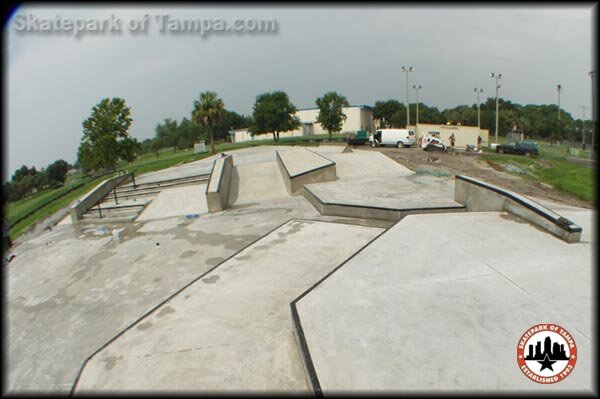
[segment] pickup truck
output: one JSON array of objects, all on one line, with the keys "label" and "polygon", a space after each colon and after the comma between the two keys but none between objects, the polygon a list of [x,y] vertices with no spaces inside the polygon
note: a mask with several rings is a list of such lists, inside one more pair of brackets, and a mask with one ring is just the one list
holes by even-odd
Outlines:
[{"label": "pickup truck", "polygon": [[539,147],[537,143],[532,141],[523,141],[519,142],[511,142],[507,144],[503,144],[496,146],[496,152],[499,153],[515,154],[528,156],[535,155],[539,155]]}]

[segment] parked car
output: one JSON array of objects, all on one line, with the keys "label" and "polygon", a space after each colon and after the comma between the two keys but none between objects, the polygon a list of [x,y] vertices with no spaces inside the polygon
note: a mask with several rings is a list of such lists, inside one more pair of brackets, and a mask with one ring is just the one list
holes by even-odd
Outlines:
[{"label": "parked car", "polygon": [[416,141],[415,134],[413,130],[403,129],[379,129],[374,134],[369,137],[369,141],[372,147],[378,146],[393,145],[399,148],[405,147],[409,147],[415,145]]},{"label": "parked car", "polygon": [[365,130],[360,130],[353,134],[348,134],[346,138],[348,144],[355,145],[362,145],[366,144],[369,140],[369,136],[367,131]]},{"label": "parked car", "polygon": [[496,152],[499,153],[515,154],[528,156],[535,155],[539,155],[539,145],[533,141],[526,141],[515,142],[511,142],[507,144],[501,144],[496,146]]}]

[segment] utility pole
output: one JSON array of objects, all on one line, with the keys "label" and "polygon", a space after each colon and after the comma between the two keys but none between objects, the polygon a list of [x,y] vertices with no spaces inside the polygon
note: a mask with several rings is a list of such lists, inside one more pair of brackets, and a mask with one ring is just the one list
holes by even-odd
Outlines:
[{"label": "utility pole", "polygon": [[416,118],[415,137],[419,136],[418,135],[419,113],[419,90],[423,87],[420,85],[413,85],[413,89],[415,89],[416,93]]},{"label": "utility pole", "polygon": [[582,110],[583,115],[582,124],[582,150],[585,146],[585,121],[586,121],[585,117],[585,113],[588,108],[589,107],[581,106],[580,107]]},{"label": "utility pole", "polygon": [[591,80],[591,100],[592,122],[592,127],[591,131],[592,139],[592,159],[596,160],[596,145],[597,145],[595,141],[597,133],[597,112],[595,107],[596,101],[596,89],[595,85],[596,81],[596,70],[589,72]]},{"label": "utility pole", "polygon": [[490,75],[491,78],[495,78],[496,96],[496,110],[495,131],[495,143],[498,143],[498,136],[499,116],[499,112],[498,95],[498,91],[501,86],[498,84],[498,80],[501,79],[502,74],[496,74],[492,72]]},{"label": "utility pole", "polygon": [[559,83],[557,86],[558,98],[558,121],[560,121],[560,113],[561,115],[560,108],[560,91],[562,87]]},{"label": "utility pole", "polygon": [[408,77],[408,73],[414,71],[414,68],[411,66],[407,68],[403,66],[402,67],[402,72],[406,72],[406,94],[407,122],[406,127],[407,129],[410,124],[409,105],[409,88]]},{"label": "utility pole", "polygon": [[480,130],[480,93],[484,92],[483,91],[483,89],[475,87],[474,90],[477,94],[478,113],[478,127]]}]

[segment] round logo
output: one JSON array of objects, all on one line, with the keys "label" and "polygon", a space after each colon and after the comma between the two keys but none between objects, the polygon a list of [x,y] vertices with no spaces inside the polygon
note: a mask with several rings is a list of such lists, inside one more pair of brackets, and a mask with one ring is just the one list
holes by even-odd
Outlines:
[{"label": "round logo", "polygon": [[526,377],[535,382],[543,384],[553,384],[561,381],[571,374],[575,365],[577,358],[577,348],[574,339],[570,333],[559,325],[553,324],[540,324],[532,327],[526,331],[519,340],[517,347],[517,361],[520,369]]}]

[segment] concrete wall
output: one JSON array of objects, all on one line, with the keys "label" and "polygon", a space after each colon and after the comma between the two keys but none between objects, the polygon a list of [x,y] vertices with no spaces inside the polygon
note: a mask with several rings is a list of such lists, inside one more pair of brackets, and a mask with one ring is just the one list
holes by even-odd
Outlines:
[{"label": "concrete wall", "polygon": [[431,131],[439,132],[441,140],[447,145],[451,145],[449,138],[453,133],[456,139],[455,144],[455,148],[465,148],[467,144],[477,146],[477,138],[480,134],[482,138],[481,147],[487,147],[489,144],[489,131],[486,129],[480,129],[476,126],[440,125],[442,124],[423,124],[419,123],[417,131],[415,125],[409,127],[416,131],[417,139]]},{"label": "concrete wall", "polygon": [[209,212],[217,212],[222,211],[227,208],[228,204],[232,178],[233,166],[233,158],[231,154],[214,161],[209,182],[206,191],[206,198]]},{"label": "concrete wall", "polygon": [[545,230],[569,243],[580,242],[582,229],[567,219],[535,202],[513,192],[464,176],[457,175],[455,182],[455,201],[464,204],[468,211],[504,211],[515,215]]},{"label": "concrete wall", "polygon": [[[298,195],[302,194],[303,185],[318,182],[332,181],[336,180],[336,167],[335,162],[331,161],[327,164],[313,169],[308,169],[304,172],[300,174],[291,175],[285,163],[285,151],[281,155],[279,151],[276,151],[276,156],[279,168],[288,194],[293,195]],[[321,156],[307,150],[307,156]]]},{"label": "concrete wall", "polygon": [[70,208],[70,213],[72,222],[75,223],[80,220],[83,214],[89,209],[101,201],[103,197],[111,191],[111,190],[127,180],[133,181],[133,175],[130,173],[104,180],[90,192],[83,197],[79,199],[77,203]]}]

